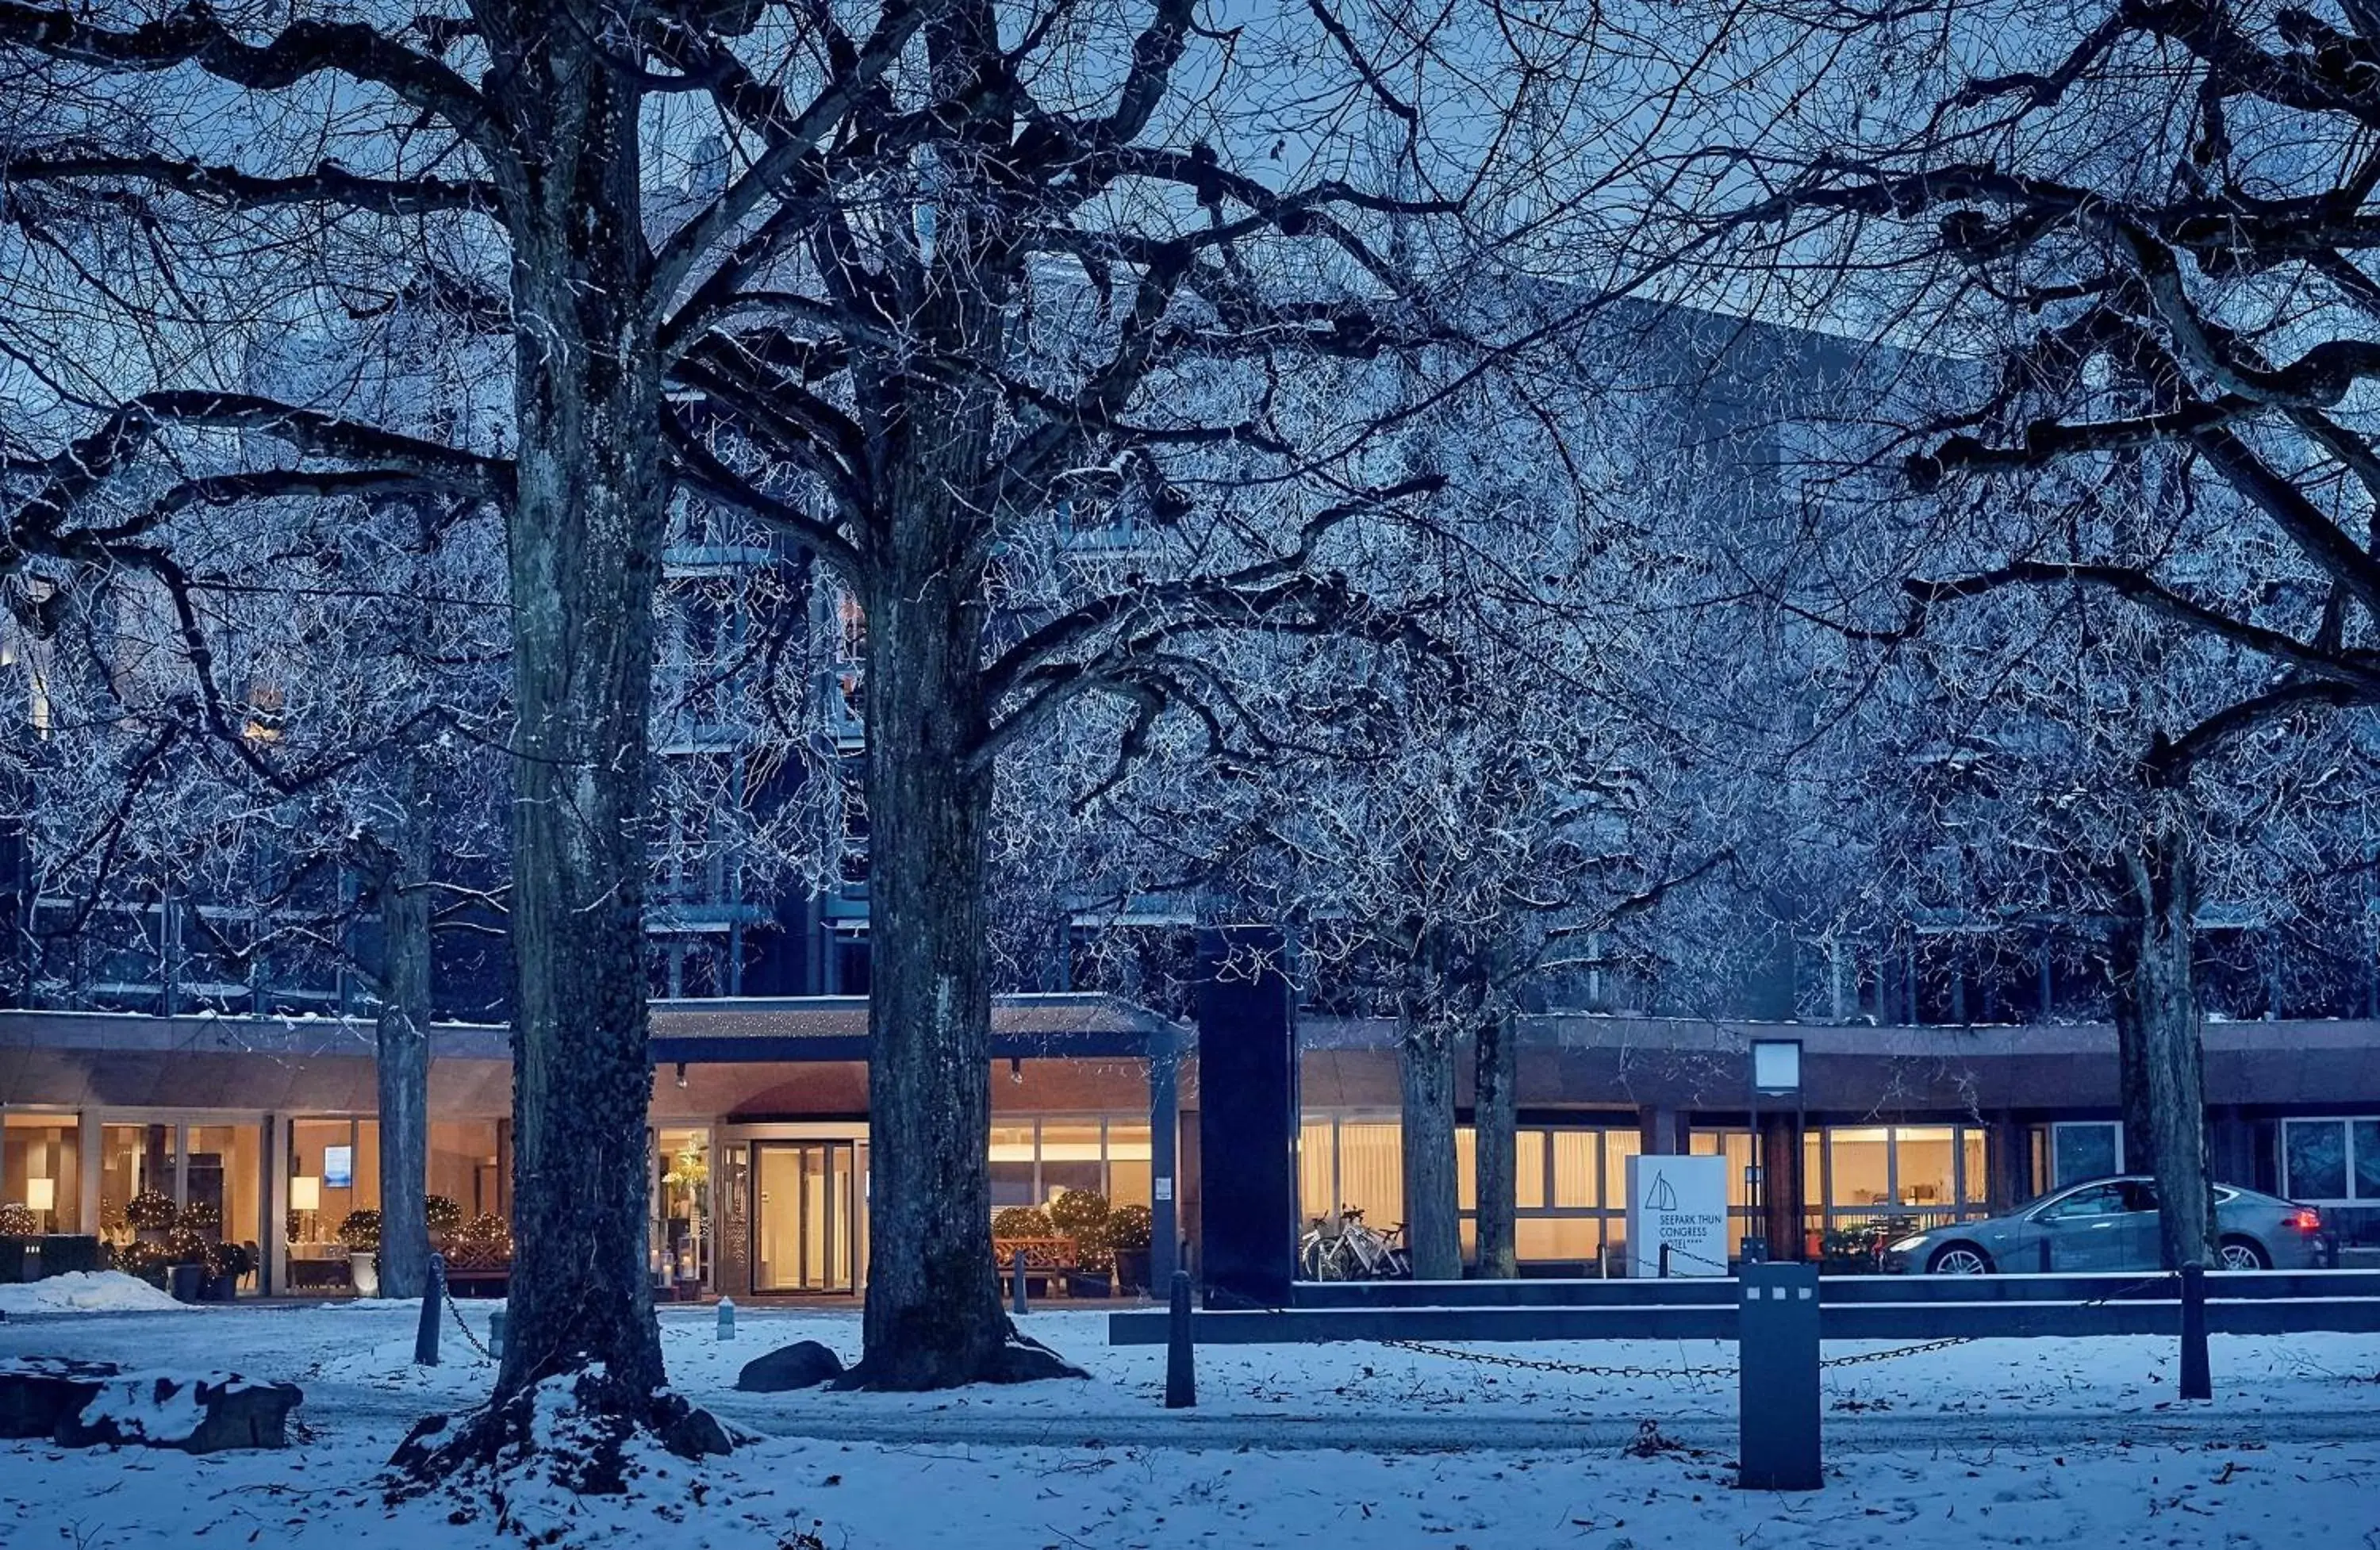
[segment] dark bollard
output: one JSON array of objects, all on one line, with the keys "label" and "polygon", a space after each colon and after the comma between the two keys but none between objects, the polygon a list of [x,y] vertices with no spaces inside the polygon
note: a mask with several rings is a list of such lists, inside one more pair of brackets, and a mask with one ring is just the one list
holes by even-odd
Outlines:
[{"label": "dark bollard", "polygon": [[438,1366],[441,1321],[445,1295],[445,1278],[443,1256],[433,1253],[430,1257],[417,1334],[414,1361],[417,1365]]},{"label": "dark bollard", "polygon": [[2050,1239],[2046,1235],[2038,1241],[2038,1270],[2046,1275],[2053,1270],[2053,1247]]},{"label": "dark bollard", "polygon": [[1666,1241],[1659,1244],[1658,1278],[1669,1278],[1670,1275],[1671,1245]]},{"label": "dark bollard", "polygon": [[487,1350],[491,1358],[501,1362],[504,1352],[507,1317],[507,1306],[500,1303],[491,1314],[490,1334]]},{"label": "dark bollard", "polygon": [[1743,1266],[1738,1330],[1739,1362],[1740,1489],[1779,1491],[1813,1490],[1822,1487],[1818,1274],[1815,1265],[1788,1263],[1758,1263]]},{"label": "dark bollard", "polygon": [[1014,1314],[1022,1316],[1028,1313],[1027,1257],[1026,1250],[1020,1249],[1014,1253],[1013,1269],[1013,1295]]},{"label": "dark bollard", "polygon": [[2184,1399],[2212,1399],[2212,1389],[2205,1301],[2204,1267],[2194,1261],[2183,1265],[2180,1271],[2180,1352],[2179,1397]]},{"label": "dark bollard", "polygon": [[1172,1281],[1165,1408],[1172,1409],[1196,1407],[1196,1390],[1192,1335],[1192,1280],[1187,1271],[1176,1271]]}]

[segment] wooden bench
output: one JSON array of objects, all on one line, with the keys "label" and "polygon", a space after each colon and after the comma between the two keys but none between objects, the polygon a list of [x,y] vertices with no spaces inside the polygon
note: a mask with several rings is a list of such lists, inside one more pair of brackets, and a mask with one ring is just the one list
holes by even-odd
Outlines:
[{"label": "wooden bench", "polygon": [[1048,1295],[1051,1287],[1072,1287],[1074,1278],[1082,1271],[1079,1245],[1075,1239],[1061,1236],[994,1237],[994,1254],[1004,1293],[1013,1284],[1017,1257],[1022,1253],[1026,1264],[1028,1295]]}]

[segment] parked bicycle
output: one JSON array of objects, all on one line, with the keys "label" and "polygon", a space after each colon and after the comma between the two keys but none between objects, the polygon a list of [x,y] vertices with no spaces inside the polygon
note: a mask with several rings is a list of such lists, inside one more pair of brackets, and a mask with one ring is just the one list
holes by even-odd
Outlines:
[{"label": "parked bicycle", "polygon": [[1361,1207],[1342,1206],[1336,1216],[1313,1217],[1300,1245],[1300,1274],[1308,1280],[1348,1280],[1409,1278],[1413,1274],[1410,1257],[1402,1241],[1402,1224],[1394,1224],[1385,1231],[1367,1226]]}]

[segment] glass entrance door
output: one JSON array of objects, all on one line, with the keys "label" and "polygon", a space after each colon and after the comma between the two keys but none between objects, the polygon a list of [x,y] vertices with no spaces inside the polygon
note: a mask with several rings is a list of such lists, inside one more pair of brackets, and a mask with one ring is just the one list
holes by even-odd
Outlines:
[{"label": "glass entrance door", "polygon": [[861,1159],[855,1141],[758,1142],[754,1145],[754,1290],[760,1292],[830,1293],[856,1291],[860,1278]]}]

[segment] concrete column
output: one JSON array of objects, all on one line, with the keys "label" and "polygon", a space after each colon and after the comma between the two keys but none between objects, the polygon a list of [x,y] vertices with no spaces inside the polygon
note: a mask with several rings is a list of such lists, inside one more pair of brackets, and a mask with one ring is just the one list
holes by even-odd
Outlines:
[{"label": "concrete column", "polygon": [[1804,1258],[1803,1207],[1799,1174],[1795,1114],[1763,1111],[1759,1116],[1760,1131],[1756,1151],[1763,1172],[1766,1210],[1762,1227],[1769,1243],[1771,1260],[1799,1260]]},{"label": "concrete column", "polygon": [[1689,1140],[1684,1114],[1674,1107],[1641,1106],[1638,1110],[1641,1150],[1644,1155],[1676,1156],[1686,1154]]},{"label": "concrete column", "polygon": [[2010,1210],[2033,1195],[2029,1175],[2029,1150],[2026,1128],[2011,1111],[1999,1111],[1987,1120],[1987,1207],[1995,1216]]},{"label": "concrete column", "polygon": [[1179,1038],[1171,1029],[1151,1033],[1148,1047],[1148,1093],[1152,1153],[1150,1258],[1151,1292],[1170,1287],[1178,1264],[1179,1225]]},{"label": "concrete column", "polygon": [[78,1198],[75,1204],[79,1232],[89,1235],[104,1237],[100,1217],[102,1203],[103,1133],[101,1114],[96,1109],[86,1109],[78,1114]]},{"label": "concrete column", "polygon": [[287,1172],[285,1155],[286,1149],[283,1135],[283,1117],[268,1113],[260,1123],[260,1162],[262,1173],[261,1183],[263,1208],[261,1238],[260,1292],[269,1296],[286,1290],[286,1259]]}]

